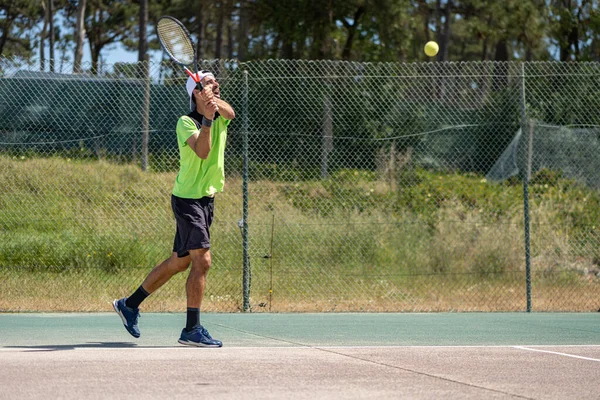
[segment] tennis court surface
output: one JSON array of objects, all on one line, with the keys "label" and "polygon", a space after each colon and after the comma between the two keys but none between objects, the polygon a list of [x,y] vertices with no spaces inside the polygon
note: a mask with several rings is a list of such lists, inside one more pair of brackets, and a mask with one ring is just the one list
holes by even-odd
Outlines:
[{"label": "tennis court surface", "polygon": [[134,339],[126,333],[117,314],[0,314],[0,399],[29,398],[130,398],[285,399],[415,398],[420,399],[467,398],[600,399],[600,313],[546,313],[340,314],[203,314],[201,320],[213,336],[225,342],[222,349],[191,348],[178,345],[177,339],[185,321],[185,314],[146,314],[140,317],[141,339]]}]

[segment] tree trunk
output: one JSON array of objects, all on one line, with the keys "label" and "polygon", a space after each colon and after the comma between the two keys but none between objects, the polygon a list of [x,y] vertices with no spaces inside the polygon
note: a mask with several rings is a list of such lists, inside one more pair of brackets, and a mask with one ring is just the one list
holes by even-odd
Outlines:
[{"label": "tree trunk", "polygon": [[233,52],[234,52],[233,29],[233,25],[231,16],[233,12],[233,5],[231,1],[228,3],[227,16],[226,14],[227,22],[226,20],[227,32],[227,58],[230,60],[234,58]]},{"label": "tree trunk", "polygon": [[498,91],[502,90],[507,87],[508,83],[508,67],[506,63],[509,58],[507,41],[503,38],[504,39],[499,40],[496,46],[496,51],[495,55],[494,60],[500,62],[495,64],[494,69],[494,75],[492,83],[493,90]]},{"label": "tree trunk", "polygon": [[9,22],[10,23],[4,25],[2,33],[2,36],[0,36],[0,54],[2,54],[3,49],[7,41],[11,23]]},{"label": "tree trunk", "polygon": [[142,146],[142,160],[141,167],[142,171],[147,171],[148,165],[148,155],[150,108],[150,89],[149,66],[147,50],[148,46],[147,33],[147,28],[149,15],[148,8],[148,0],[140,0],[139,21],[139,37],[138,56],[139,76],[143,83],[142,122],[142,136],[141,140]]},{"label": "tree trunk", "polygon": [[91,30],[93,34],[89,41],[90,45],[90,50],[92,62],[92,72],[95,76],[99,74],[99,62],[100,54],[102,47],[101,41],[103,25],[102,11],[98,8],[96,8],[95,12],[96,16],[92,18],[92,25]]},{"label": "tree trunk", "polygon": [[250,10],[247,5],[245,0],[240,1],[240,9],[238,29],[237,36],[237,43],[238,47],[237,52],[237,57],[239,61],[245,61],[247,56],[248,44],[249,22],[250,14]]},{"label": "tree trunk", "polygon": [[525,55],[525,60],[526,62],[530,62],[533,61],[533,51],[531,45],[529,42],[525,43],[526,48]]},{"label": "tree trunk", "polygon": [[92,62],[91,68],[94,75],[98,75],[99,71],[98,67],[99,61],[99,55],[100,51],[92,44],[90,44],[90,47]]},{"label": "tree trunk", "polygon": [[8,40],[10,33],[11,28],[14,21],[18,15],[18,11],[10,7],[14,5],[10,1],[9,4],[5,11],[4,15],[5,15],[2,26],[2,36],[0,36],[0,54],[2,54],[4,48]]},{"label": "tree trunk", "polygon": [[50,72],[55,72],[54,63],[54,41],[55,37],[54,24],[54,0],[48,0],[48,4],[49,26],[49,42]]},{"label": "tree trunk", "polygon": [[[331,58],[332,54],[332,50],[330,44],[330,34],[331,25],[333,22],[333,12],[331,3],[328,4],[328,9],[324,10],[317,8],[314,9],[313,36],[313,42],[310,51],[310,58],[315,60],[318,59],[322,59]],[[293,33],[293,28],[291,28]]]},{"label": "tree trunk", "polygon": [[507,41],[504,39],[500,39],[502,40],[499,40],[496,46],[496,51],[494,60],[497,61],[508,61],[508,50]]},{"label": "tree trunk", "polygon": [[197,2],[196,16],[198,23],[196,32],[198,39],[196,45],[196,53],[198,58],[201,59],[204,57],[203,50],[204,35],[203,12],[203,7],[201,2]]},{"label": "tree trunk", "polygon": [[225,6],[222,1],[217,1],[216,5],[218,9],[217,14],[216,39],[215,42],[215,58],[220,60],[222,53],[223,36],[224,16],[225,12],[224,11]]},{"label": "tree trunk", "polygon": [[578,11],[576,19],[574,22],[573,27],[569,35],[569,41],[573,47],[574,49],[575,60],[578,60],[580,56],[579,39],[579,26],[581,22],[581,7]]},{"label": "tree trunk", "polygon": [[443,32],[440,36],[440,42],[439,40],[440,50],[441,50],[438,56],[438,60],[443,62],[448,61],[449,49],[449,44],[451,24],[452,8],[452,0],[448,0],[446,6],[444,10],[444,17]]},{"label": "tree trunk", "polygon": [[49,17],[48,9],[45,1],[43,0],[41,3],[44,14],[44,22],[41,34],[40,35],[40,71],[45,72],[45,63],[46,59],[45,54],[45,40],[47,36],[47,29]]},{"label": "tree trunk", "polygon": [[83,46],[85,39],[85,24],[84,24],[86,4],[86,0],[79,0],[77,12],[76,29],[75,33],[76,41],[74,59],[74,64],[73,69],[74,73],[82,73],[81,64],[83,56]]},{"label": "tree trunk", "polygon": [[140,0],[139,19],[139,34],[138,57],[138,62],[142,63],[148,59],[147,51],[148,47],[147,30],[148,20],[149,16],[148,7],[148,0]]},{"label": "tree trunk", "polygon": [[[570,36],[570,32],[568,32],[564,29],[565,21],[561,18],[559,27],[561,27],[560,32],[560,36],[562,36],[559,41],[560,47],[560,51],[559,55],[560,61],[568,61],[570,57],[570,48],[571,44],[569,36]],[[560,5],[569,13],[567,14],[571,14],[571,0],[561,0]]]},{"label": "tree trunk", "polygon": [[487,60],[488,44],[488,37],[486,36],[483,41],[482,48],[482,52],[481,61],[485,61]]},{"label": "tree trunk", "polygon": [[286,32],[286,35],[283,37],[282,42],[283,40],[282,49],[282,58],[285,59],[292,59],[294,58],[293,53],[293,43],[291,39],[288,35],[289,32]]},{"label": "tree trunk", "polygon": [[442,30],[442,25],[441,21],[442,15],[442,11],[441,0],[437,0],[436,2],[435,15],[436,36],[436,40],[439,44],[441,40]]},{"label": "tree trunk", "polygon": [[354,22],[350,25],[347,21],[343,20],[343,25],[347,28],[348,32],[348,36],[342,53],[342,59],[347,61],[350,60],[354,37],[358,27],[360,18],[365,11],[365,6],[359,6],[354,15]]},{"label": "tree trunk", "polygon": [[420,0],[418,1],[419,7],[419,11],[421,12],[423,20],[423,30],[425,38],[425,42],[429,42],[431,39],[430,31],[429,26],[429,19],[431,12],[426,0]]}]

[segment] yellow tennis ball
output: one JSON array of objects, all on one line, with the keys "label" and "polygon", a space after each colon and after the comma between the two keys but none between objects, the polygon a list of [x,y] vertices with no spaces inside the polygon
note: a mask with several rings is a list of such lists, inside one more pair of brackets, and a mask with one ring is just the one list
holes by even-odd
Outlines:
[{"label": "yellow tennis ball", "polygon": [[425,44],[424,51],[427,56],[431,57],[435,56],[438,52],[439,48],[438,44],[434,41],[430,41]]}]

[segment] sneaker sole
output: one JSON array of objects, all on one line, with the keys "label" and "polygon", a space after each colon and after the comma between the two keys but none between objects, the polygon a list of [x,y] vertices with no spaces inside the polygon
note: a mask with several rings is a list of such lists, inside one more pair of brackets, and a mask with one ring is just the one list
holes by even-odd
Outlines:
[{"label": "sneaker sole", "polygon": [[127,322],[121,311],[118,309],[117,304],[118,300],[116,299],[112,301],[113,308],[117,314],[118,314],[122,321],[125,328],[126,328],[127,332],[131,334],[131,336],[136,337],[134,338],[139,338],[139,336],[136,336],[129,331],[128,327]]},{"label": "sneaker sole", "polygon": [[219,348],[223,346],[216,345],[209,345],[201,343],[189,341],[185,341],[179,338],[178,343],[180,343],[180,344],[194,347],[198,347],[215,348]]}]

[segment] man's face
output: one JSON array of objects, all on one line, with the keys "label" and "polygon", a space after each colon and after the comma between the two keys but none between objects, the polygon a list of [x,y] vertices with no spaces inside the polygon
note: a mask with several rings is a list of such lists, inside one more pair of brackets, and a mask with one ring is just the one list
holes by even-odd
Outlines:
[{"label": "man's face", "polygon": [[213,93],[215,97],[220,98],[220,86],[216,79],[211,76],[206,76],[206,77],[202,79],[201,84],[202,82],[203,87],[211,86],[212,90]]}]

